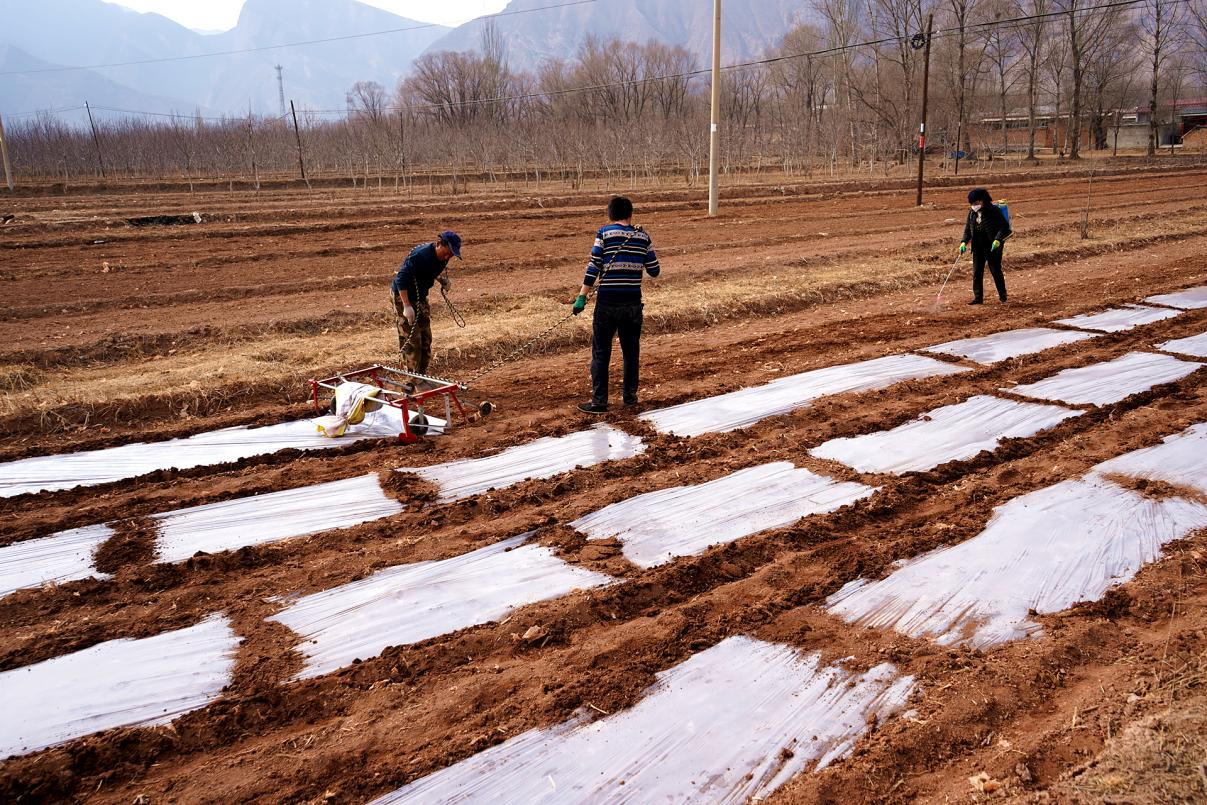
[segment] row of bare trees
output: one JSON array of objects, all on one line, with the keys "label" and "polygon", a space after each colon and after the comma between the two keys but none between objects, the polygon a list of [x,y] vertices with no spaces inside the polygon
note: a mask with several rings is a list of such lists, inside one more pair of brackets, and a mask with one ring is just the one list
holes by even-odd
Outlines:
[{"label": "row of bare trees", "polygon": [[[1012,151],[1032,158],[1046,147],[1073,159],[1106,146],[1128,116],[1146,111],[1149,154],[1158,146],[1161,127],[1172,122],[1177,99],[1207,95],[1207,0],[1141,0],[1126,5],[1097,0],[815,0],[812,22],[791,28],[763,60],[722,73],[722,170],[743,171],[770,167],[793,173],[845,169],[888,170],[909,158],[919,115],[924,32],[928,16],[934,15],[930,140],[954,159]],[[409,76],[392,90],[367,80],[351,86],[340,114],[300,111],[296,134],[292,118],[101,117],[95,127],[48,114],[8,123],[14,168],[22,175],[72,178],[104,171],[118,175],[259,182],[263,173],[282,174],[297,167],[299,146],[310,174],[346,177],[355,184],[403,186],[451,175],[454,191],[467,177],[582,180],[584,176],[653,177],[675,173],[694,184],[707,160],[708,78],[690,52],[662,44],[585,39],[571,59],[547,61],[531,72],[513,70],[498,29],[487,26],[477,51],[428,53],[416,61]]]}]

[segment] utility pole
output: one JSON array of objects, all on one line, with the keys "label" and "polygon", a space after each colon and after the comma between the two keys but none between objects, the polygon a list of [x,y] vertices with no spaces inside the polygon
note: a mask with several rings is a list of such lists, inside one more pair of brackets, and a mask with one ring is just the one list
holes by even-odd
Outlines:
[{"label": "utility pole", "polygon": [[254,123],[251,102],[249,98],[249,108],[247,122],[247,138],[248,152],[254,180],[255,191],[260,191],[260,185],[253,136]]},{"label": "utility pole", "polygon": [[720,75],[720,46],[721,0],[714,0],[713,39],[713,46],[711,76],[711,100],[709,154],[709,192],[708,213],[709,217],[716,217],[718,209],[718,166]]},{"label": "utility pole", "polygon": [[299,164],[302,179],[306,182],[309,189],[310,183],[306,175],[303,158],[302,146],[294,102],[290,99],[290,110],[292,115],[298,154]]},{"label": "utility pole", "polygon": [[285,96],[283,88],[283,65],[277,64],[275,68],[277,75],[279,99],[280,115],[282,118],[286,114],[285,103]]},{"label": "utility pole", "polygon": [[[924,73],[922,93],[921,119],[919,133],[919,156],[916,201],[916,206],[921,206],[923,202],[923,185],[925,158],[925,129],[927,116],[928,100],[929,70],[933,24],[933,14],[928,15],[927,28],[925,36]],[[911,44],[916,50],[919,46],[917,34],[911,41]]]},{"label": "utility pole", "polygon": [[2,159],[6,183],[10,193],[14,191],[14,186],[4,130],[2,116],[0,116],[0,159]]},{"label": "utility pole", "polygon": [[89,103],[85,101],[86,110],[89,120],[100,171],[102,178],[106,178],[106,176],[98,133],[96,128],[90,108]]}]

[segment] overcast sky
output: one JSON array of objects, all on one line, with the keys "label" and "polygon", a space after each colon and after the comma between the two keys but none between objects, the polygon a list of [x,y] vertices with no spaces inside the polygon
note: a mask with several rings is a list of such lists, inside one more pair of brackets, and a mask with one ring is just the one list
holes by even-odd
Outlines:
[{"label": "overcast sky", "polygon": [[[211,31],[227,30],[234,27],[245,0],[119,0],[105,0],[137,11],[158,13],[192,29]],[[507,0],[441,0],[435,3],[428,0],[359,0],[365,3],[416,20],[455,26],[481,15],[500,11],[507,5]]]}]

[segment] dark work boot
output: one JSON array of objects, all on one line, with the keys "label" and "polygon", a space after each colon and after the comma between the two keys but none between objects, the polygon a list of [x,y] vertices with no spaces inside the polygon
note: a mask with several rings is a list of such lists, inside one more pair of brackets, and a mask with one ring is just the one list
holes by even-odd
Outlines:
[{"label": "dark work boot", "polygon": [[979,305],[983,304],[983,300],[979,299],[973,299],[966,304],[971,305]]},{"label": "dark work boot", "polygon": [[606,413],[608,409],[607,404],[597,404],[592,402],[578,404],[577,409],[584,413],[597,415]]}]

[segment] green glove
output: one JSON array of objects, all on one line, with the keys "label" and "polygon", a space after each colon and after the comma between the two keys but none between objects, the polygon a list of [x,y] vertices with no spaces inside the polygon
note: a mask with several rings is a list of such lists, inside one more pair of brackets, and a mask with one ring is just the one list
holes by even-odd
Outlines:
[{"label": "green glove", "polygon": [[965,242],[961,242],[959,246],[959,252],[962,256],[967,250],[967,246]]},{"label": "green glove", "polygon": [[994,240],[991,245],[991,251],[995,251],[999,249],[1001,245],[1001,240]]},{"label": "green glove", "polygon": [[577,315],[585,309],[587,298],[585,294],[579,294],[576,298],[572,308],[573,315]]}]

